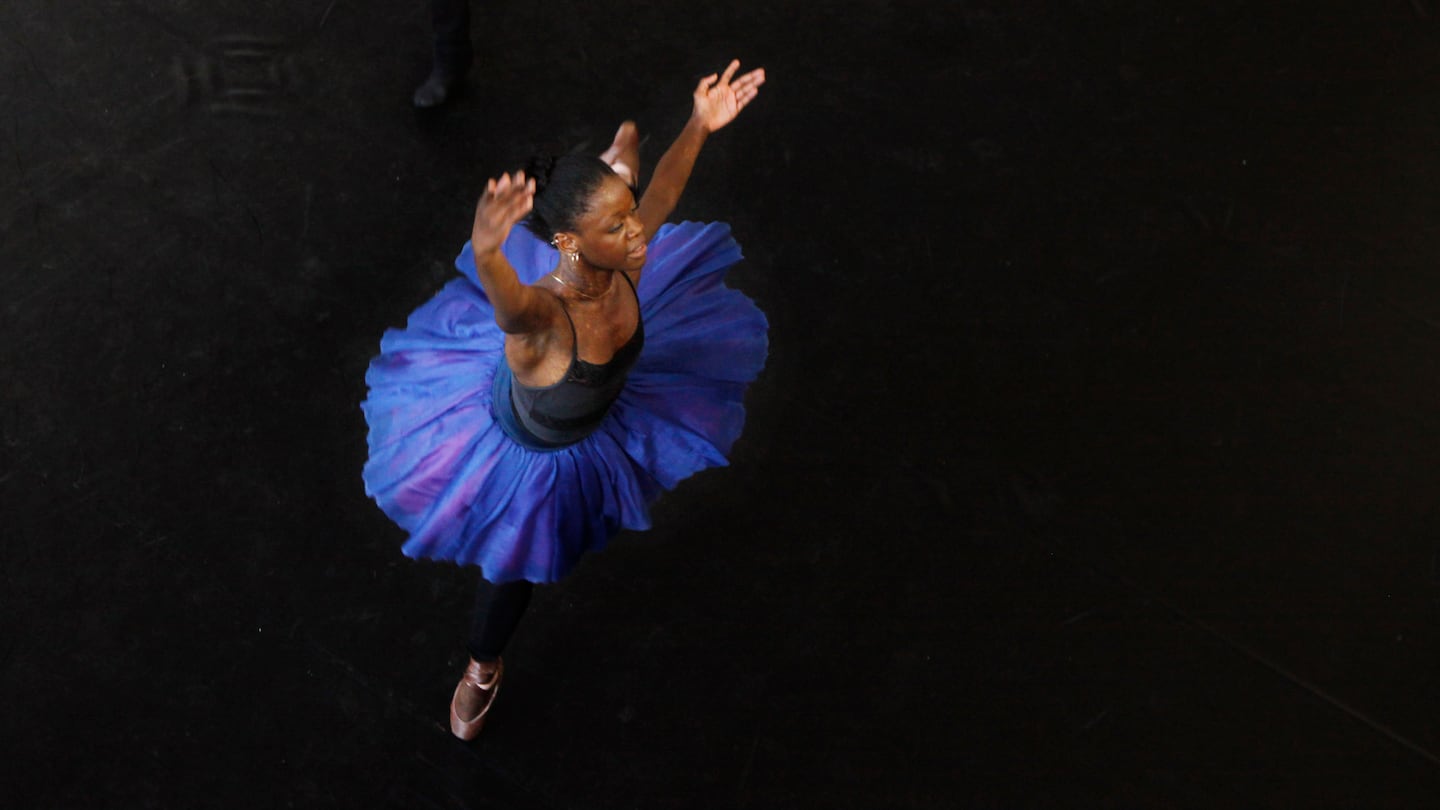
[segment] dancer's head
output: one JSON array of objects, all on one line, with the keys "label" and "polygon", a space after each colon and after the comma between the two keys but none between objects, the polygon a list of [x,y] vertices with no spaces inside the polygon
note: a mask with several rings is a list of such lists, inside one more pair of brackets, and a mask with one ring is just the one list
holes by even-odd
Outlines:
[{"label": "dancer's head", "polygon": [[534,178],[536,187],[532,212],[524,223],[533,233],[554,245],[567,255],[579,255],[591,266],[603,269],[637,271],[643,266],[645,257],[643,228],[636,214],[634,192],[605,163],[596,157],[574,155],[557,158],[534,158],[526,168],[526,175]]},{"label": "dancer's head", "polygon": [[526,176],[535,179],[535,191],[533,209],[524,224],[540,238],[549,242],[557,233],[576,231],[583,216],[590,207],[591,197],[604,183],[606,179],[615,177],[613,170],[597,157],[586,155],[570,155],[559,157],[548,156],[532,158],[525,169]]}]

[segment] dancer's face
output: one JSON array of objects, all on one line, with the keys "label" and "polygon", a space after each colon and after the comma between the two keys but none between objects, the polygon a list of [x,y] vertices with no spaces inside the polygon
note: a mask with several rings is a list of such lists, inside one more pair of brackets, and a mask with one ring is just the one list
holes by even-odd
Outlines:
[{"label": "dancer's face", "polygon": [[643,227],[636,213],[636,202],[630,188],[617,177],[610,176],[592,194],[585,214],[581,219],[575,233],[577,246],[587,263],[599,268],[634,272],[640,270],[645,263],[646,255]]}]

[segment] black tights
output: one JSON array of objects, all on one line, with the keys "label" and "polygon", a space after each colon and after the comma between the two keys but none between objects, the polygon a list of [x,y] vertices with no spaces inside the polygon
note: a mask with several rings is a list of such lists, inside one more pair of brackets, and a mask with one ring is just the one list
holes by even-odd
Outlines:
[{"label": "black tights", "polygon": [[477,589],[475,607],[467,648],[471,657],[477,661],[490,662],[498,659],[529,605],[533,589],[533,583],[523,580],[508,582],[497,585],[482,579]]}]

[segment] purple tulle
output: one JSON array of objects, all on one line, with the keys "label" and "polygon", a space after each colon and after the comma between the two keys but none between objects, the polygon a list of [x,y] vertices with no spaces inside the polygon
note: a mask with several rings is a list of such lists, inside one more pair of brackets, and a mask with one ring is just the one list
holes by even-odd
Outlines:
[{"label": "purple tulle", "polygon": [[[363,470],[366,492],[410,536],[401,548],[407,556],[478,565],[489,580],[550,582],[563,577],[586,551],[600,550],[619,529],[649,529],[649,504],[663,491],[703,468],[726,465],[726,455],[744,425],[744,391],[765,364],[768,326],[763,313],[744,294],[723,285],[725,271],[741,259],[740,249],[724,223],[664,225],[650,243],[638,290],[647,343],[607,418],[592,435],[573,445],[549,452],[527,449],[508,437],[494,421],[490,389],[497,364],[503,362],[503,334],[495,324],[492,307],[476,281],[473,254],[468,243],[455,262],[463,277],[452,281],[412,314],[405,329],[387,331],[366,376],[370,396],[361,404],[369,426],[369,459]],[[532,283],[557,266],[556,250],[518,227],[502,249],[524,283]]]}]

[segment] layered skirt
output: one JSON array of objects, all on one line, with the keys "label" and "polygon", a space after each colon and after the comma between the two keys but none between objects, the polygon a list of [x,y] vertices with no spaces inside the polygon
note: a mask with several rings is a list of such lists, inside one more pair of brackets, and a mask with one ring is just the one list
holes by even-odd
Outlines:
[{"label": "layered skirt", "polygon": [[[406,328],[387,331],[365,377],[370,391],[362,407],[369,426],[369,457],[362,473],[367,493],[409,536],[401,548],[407,556],[479,566],[487,580],[550,582],[565,576],[585,552],[599,550],[620,530],[650,528],[649,506],[660,493],[703,468],[721,466],[744,424],[744,391],[765,365],[768,325],[762,312],[743,294],[724,285],[725,272],[742,256],[725,223],[664,225],[649,243],[648,258],[637,288],[646,334],[645,347],[603,423],[584,440],[558,449],[533,450],[512,439],[497,422],[495,409],[512,406],[491,399],[497,365],[504,363],[504,333],[495,325],[493,309],[476,279],[473,254],[468,243],[455,262],[462,275],[410,315]],[[502,249],[523,283],[533,283],[557,266],[556,250],[517,226]]]}]

